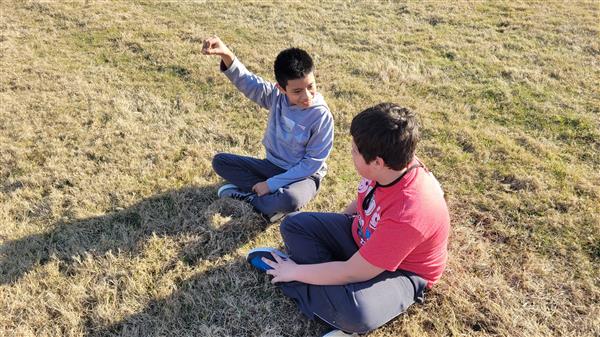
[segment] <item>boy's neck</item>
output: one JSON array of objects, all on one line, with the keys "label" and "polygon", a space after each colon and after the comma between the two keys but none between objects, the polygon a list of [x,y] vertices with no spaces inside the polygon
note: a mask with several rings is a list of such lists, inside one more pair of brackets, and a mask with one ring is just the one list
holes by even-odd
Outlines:
[{"label": "boy's neck", "polygon": [[378,176],[375,180],[379,185],[384,186],[388,185],[392,183],[404,174],[408,169],[415,159],[414,156],[409,162],[406,167],[400,170],[395,170],[390,168],[386,166],[380,169]]},{"label": "boy's neck", "polygon": [[407,169],[406,167],[401,170],[395,170],[387,168],[385,168],[380,172],[379,177],[375,179],[378,184],[384,186],[389,184],[393,182],[401,176]]}]

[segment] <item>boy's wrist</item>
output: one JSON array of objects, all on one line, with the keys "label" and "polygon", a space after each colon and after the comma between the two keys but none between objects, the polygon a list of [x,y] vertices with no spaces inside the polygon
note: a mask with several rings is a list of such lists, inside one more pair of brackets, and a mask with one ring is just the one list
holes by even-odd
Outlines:
[{"label": "boy's wrist", "polygon": [[303,273],[301,271],[301,265],[295,264],[291,271],[290,276],[292,281],[300,281]]},{"label": "boy's wrist", "polygon": [[269,192],[272,193],[277,189],[275,189],[273,188],[271,178],[268,179],[264,181],[267,185],[269,189]]},{"label": "boy's wrist", "polygon": [[221,57],[222,62],[223,62],[227,69],[231,66],[235,58],[235,56],[228,48],[224,53],[220,55]]},{"label": "boy's wrist", "polygon": [[223,59],[224,57],[233,59],[235,57],[232,51],[228,49],[221,54],[220,55]]}]

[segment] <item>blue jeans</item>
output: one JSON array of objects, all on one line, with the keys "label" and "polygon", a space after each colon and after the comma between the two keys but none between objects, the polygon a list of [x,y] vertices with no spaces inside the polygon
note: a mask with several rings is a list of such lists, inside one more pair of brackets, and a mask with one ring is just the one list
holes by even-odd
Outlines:
[{"label": "blue jeans", "polygon": [[[224,179],[237,186],[244,192],[251,192],[254,185],[276,175],[286,172],[283,168],[278,167],[267,160],[225,153],[220,153],[214,156],[212,163],[215,172]],[[288,213],[296,211],[303,207],[316,195],[320,182],[319,177],[312,176],[282,187],[272,193],[266,195],[253,197],[250,202],[254,209],[268,218],[278,213]]]},{"label": "blue jeans", "polygon": [[[385,271],[374,278],[363,282],[332,286],[311,285],[299,282],[278,283],[285,295],[293,299],[298,305],[301,311],[311,320],[316,316],[333,327],[348,332],[365,333],[381,326],[405,311],[415,302],[423,302],[427,281],[415,274],[407,271],[399,270],[393,272]],[[287,216],[281,224],[280,229],[288,253],[295,262],[301,264],[312,264],[333,261],[347,261],[358,249],[351,232],[352,217],[344,214],[328,213],[308,213],[294,213]]]}]

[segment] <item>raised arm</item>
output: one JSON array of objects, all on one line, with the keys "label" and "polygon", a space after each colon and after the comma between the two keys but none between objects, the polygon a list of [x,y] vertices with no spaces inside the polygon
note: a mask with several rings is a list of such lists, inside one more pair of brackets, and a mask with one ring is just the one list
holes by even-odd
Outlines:
[{"label": "raised arm", "polygon": [[237,59],[232,51],[223,43],[219,37],[215,36],[206,39],[203,43],[202,53],[206,55],[216,55],[221,57],[221,69],[228,78],[236,87],[240,91],[247,97],[264,108],[269,109],[273,100],[273,96],[277,91],[274,84],[266,81],[260,77],[252,73]]}]

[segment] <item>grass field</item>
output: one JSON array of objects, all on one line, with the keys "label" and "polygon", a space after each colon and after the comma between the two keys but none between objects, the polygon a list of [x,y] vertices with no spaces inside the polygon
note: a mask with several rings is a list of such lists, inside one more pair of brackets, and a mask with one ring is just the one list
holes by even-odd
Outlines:
[{"label": "grass field", "polygon": [[200,55],[201,39],[217,33],[251,70],[273,81],[272,62],[281,49],[299,45],[315,57],[318,84],[334,115],[336,130],[335,145],[321,191],[305,210],[338,211],[354,196],[357,180],[350,157],[348,128],[352,117],[366,107],[388,100],[416,109],[420,116],[424,138],[417,151],[442,183],[451,209],[452,229],[448,270],[424,302],[368,336],[600,336],[600,27],[598,2],[340,2],[104,2],[4,1],[0,3],[0,336],[318,336],[329,329],[320,323],[307,321],[267,278],[246,266],[244,254],[253,247],[282,245],[277,224],[265,225],[246,205],[214,197],[221,180],[212,172],[210,161],[215,152],[225,151],[262,157],[261,137],[266,123],[266,113],[241,95],[219,71],[217,58]]}]

